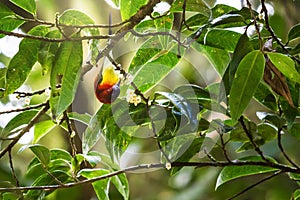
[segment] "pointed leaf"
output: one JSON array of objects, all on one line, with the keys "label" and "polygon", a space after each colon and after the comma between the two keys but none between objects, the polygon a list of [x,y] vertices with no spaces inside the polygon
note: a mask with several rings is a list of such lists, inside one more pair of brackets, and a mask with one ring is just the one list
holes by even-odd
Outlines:
[{"label": "pointed leaf", "polygon": [[51,120],[45,120],[47,121],[43,121],[35,124],[34,129],[34,134],[33,143],[36,143],[43,137],[48,133],[54,128],[56,127],[56,124]]},{"label": "pointed leaf", "polygon": [[147,3],[147,0],[137,0],[133,1],[129,0],[124,0],[120,1],[120,8],[122,20],[128,20],[132,16],[139,11],[140,7],[141,7]]},{"label": "pointed leaf", "polygon": [[248,105],[256,90],[263,76],[265,62],[264,55],[260,51],[256,50],[247,54],[242,60],[239,65],[234,78],[230,92],[230,97],[229,101],[230,109],[230,113],[233,121],[239,120],[238,119],[242,114]]},{"label": "pointed leaf", "polygon": [[[223,168],[218,177],[216,184],[215,189],[217,189],[222,185],[227,182],[234,179],[251,175],[261,174],[264,173],[278,171],[278,169],[275,169],[270,167],[260,166],[247,165],[243,166],[227,166]],[[250,156],[252,157],[246,157],[239,160],[243,161],[262,161],[261,157]],[[277,162],[274,159],[270,158],[267,159],[269,159],[273,162]]]},{"label": "pointed leaf", "polygon": [[72,113],[68,113],[68,117],[73,120],[75,120],[82,123],[86,125],[88,125],[90,121],[92,116],[89,114],[88,113],[82,114],[75,112],[70,112]]},{"label": "pointed leaf", "polygon": [[12,119],[8,122],[8,123],[3,129],[1,134],[4,138],[9,136],[11,131],[12,131],[17,128],[21,128],[22,125],[25,125],[29,123],[32,118],[36,115],[38,111],[36,110],[27,110],[29,111],[25,111],[17,115]]},{"label": "pointed leaf", "polygon": [[[17,19],[15,18],[17,17],[12,16],[8,16],[3,18],[0,20],[0,29],[6,31],[12,31],[21,26],[24,22],[23,20]],[[7,36],[4,34],[0,34],[0,38],[5,37],[3,36]],[[0,6],[2,6],[1,4]]]},{"label": "pointed leaf", "polygon": [[[7,70],[6,79],[7,83],[6,88],[6,94],[9,94],[14,91],[22,85],[27,78],[27,77],[33,66],[37,60],[37,56],[40,49],[40,47],[41,41],[26,38],[22,40],[20,44],[18,53],[14,56],[10,62]],[[43,36],[48,32],[48,28],[43,26],[38,26],[34,28],[27,34],[29,34],[39,36]]]},{"label": "pointed leaf", "polygon": [[21,0],[9,0],[13,3],[23,9],[29,12],[34,15],[35,15],[36,11],[36,5],[35,0],[25,0],[27,1]]},{"label": "pointed leaf", "polygon": [[[68,42],[63,42],[59,48],[55,58],[55,62],[53,67],[51,71],[51,75],[50,80],[51,88],[50,107],[51,105],[52,114],[56,117],[63,113],[69,106],[72,102],[75,96],[80,78],[81,67],[82,61],[82,41],[66,41]],[[60,89],[55,88],[57,84],[62,84]]]},{"label": "pointed leaf", "polygon": [[124,200],[128,200],[129,198],[129,186],[127,178],[125,174],[120,174],[116,176],[112,176],[111,181],[115,186],[122,196],[123,196]]},{"label": "pointed leaf", "polygon": [[38,159],[45,167],[49,164],[50,160],[50,150],[44,146],[40,145],[41,144],[37,144],[33,145],[29,145],[28,148],[30,148],[33,153],[35,154]]},{"label": "pointed leaf", "polygon": [[268,56],[271,61],[282,74],[293,81],[300,83],[300,75],[296,69],[295,68],[295,64],[293,60],[287,56],[283,54],[279,53],[267,53]]},{"label": "pointed leaf", "polygon": [[[94,189],[98,198],[99,199],[104,200],[109,199],[109,194],[108,196],[109,191],[109,187],[110,179],[104,179],[92,183]],[[77,174],[89,179],[102,176],[109,173],[109,171],[105,169],[83,169]]]},{"label": "pointed leaf", "polygon": [[297,38],[300,37],[300,24],[297,24],[291,28],[288,34],[288,39],[289,41]]}]

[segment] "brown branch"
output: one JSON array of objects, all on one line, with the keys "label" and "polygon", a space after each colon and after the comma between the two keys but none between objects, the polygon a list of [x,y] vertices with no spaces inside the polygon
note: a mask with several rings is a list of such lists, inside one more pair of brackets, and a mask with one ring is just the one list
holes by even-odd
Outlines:
[{"label": "brown branch", "polygon": [[257,34],[260,42],[260,49],[262,52],[263,48],[263,40],[262,40],[258,24],[256,18],[256,17],[253,12],[252,7],[252,6],[249,0],[246,0],[248,8],[249,8],[251,15],[251,17],[253,20],[256,31]]},{"label": "brown branch", "polygon": [[23,128],[20,132],[14,139],[14,140],[9,143],[0,153],[0,159],[9,151],[10,151],[23,135],[29,131],[31,127],[32,127],[36,124],[40,117],[46,113],[49,108],[49,101],[47,101],[44,106],[44,108],[39,111],[35,116],[28,124],[27,126]]},{"label": "brown branch", "polygon": [[261,157],[261,158],[267,162],[270,162],[264,155],[260,148],[257,145],[254,141],[253,137],[251,133],[247,128],[244,122],[243,116],[241,116],[239,120],[240,124],[241,124],[243,129],[247,136],[250,142],[254,148],[254,149]]},{"label": "brown branch", "polygon": [[81,41],[95,39],[100,39],[98,40],[105,39],[109,39],[115,36],[108,35],[104,35],[86,36],[69,38],[56,39],[58,38],[51,38],[40,36],[38,36],[27,34],[12,32],[10,31],[0,30],[0,34],[4,34],[9,36],[13,36],[19,38],[25,38],[37,40],[48,42],[56,42],[73,41]]},{"label": "brown branch", "polygon": [[38,104],[30,106],[29,106],[22,108],[15,109],[11,110],[4,111],[0,111],[0,115],[3,114],[11,113],[16,112],[21,112],[34,109],[42,107],[47,105],[47,103],[40,103],[42,104]]},{"label": "brown branch", "polygon": [[[155,163],[151,164],[143,164],[129,167],[116,171],[97,177],[90,179],[86,179],[81,181],[63,184],[64,185],[56,185],[34,186],[17,187],[11,188],[0,188],[0,192],[9,191],[17,191],[40,190],[53,190],[61,188],[68,188],[76,186],[95,182],[96,181],[102,180],[116,176],[123,173],[135,171],[145,169],[161,169],[165,168],[165,164],[159,163]],[[174,167],[195,167],[199,168],[206,167],[214,167],[237,166],[262,166],[271,167],[279,170],[282,172],[291,172],[295,173],[300,174],[300,170],[292,167],[271,162],[255,161],[244,161],[228,162],[224,162],[218,161],[220,162],[173,162],[172,165]]]},{"label": "brown branch", "polygon": [[77,149],[76,147],[74,138],[76,133],[75,130],[73,130],[71,123],[71,121],[68,116],[67,112],[65,110],[63,120],[61,120],[66,122],[69,135],[69,141],[71,148],[72,153],[71,151],[71,153],[73,157],[77,154]]},{"label": "brown branch", "polygon": [[[287,53],[289,53],[289,52],[284,43],[282,43],[280,39],[277,36],[271,27],[269,23],[268,11],[265,4],[265,0],[260,0],[261,2],[262,10],[264,14],[265,22],[266,27],[271,36],[283,50]],[[300,60],[294,56],[292,56],[293,59],[299,63],[300,63]]]},{"label": "brown branch", "polygon": [[279,148],[281,152],[290,164],[294,166],[295,168],[300,169],[298,165],[291,160],[291,159],[286,153],[282,145],[281,138],[281,134],[282,128],[278,128],[277,135],[277,143]]}]

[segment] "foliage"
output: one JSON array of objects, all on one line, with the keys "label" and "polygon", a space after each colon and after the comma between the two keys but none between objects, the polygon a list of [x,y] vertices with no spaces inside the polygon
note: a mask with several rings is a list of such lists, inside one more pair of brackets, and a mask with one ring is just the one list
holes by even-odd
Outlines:
[{"label": "foliage", "polygon": [[[300,82],[299,53],[300,24],[294,24],[282,39],[276,35],[264,0],[260,0],[261,10],[256,11],[248,0],[247,6],[240,9],[221,4],[208,5],[204,0],[171,1],[166,12],[157,12],[159,0],[148,1],[142,0],[136,1],[122,0],[113,2],[116,7],[120,7],[121,23],[104,25],[96,24],[94,19],[85,13],[74,9],[69,9],[56,16],[54,23],[38,19],[39,8],[34,1],[11,0],[14,6],[29,14],[30,19],[6,4],[0,3],[0,36],[10,35],[22,39],[17,53],[11,58],[6,58],[5,67],[0,68],[0,116],[18,112],[0,128],[0,166],[11,170],[7,178],[0,178],[0,199],[38,199],[49,198],[58,191],[66,191],[71,188],[91,184],[98,199],[113,199],[111,192],[113,187],[123,199],[129,199],[130,192],[127,172],[156,169],[167,169],[171,177],[175,177],[188,167],[220,167],[214,189],[219,190],[240,177],[255,176],[261,180],[237,192],[232,198],[236,197],[267,180],[271,179],[280,174],[287,174],[291,182],[299,184],[300,164],[296,159],[297,151],[287,152],[284,140],[291,137],[300,139],[299,86]],[[75,105],[80,83],[101,62],[112,65],[122,78],[120,85],[121,93],[117,100],[110,104],[101,104],[97,110],[90,114],[77,111]],[[137,141],[144,136],[159,155],[155,162],[147,161],[130,166],[121,165],[124,159],[130,159],[132,147],[150,148]],[[190,55],[200,55],[205,57],[213,67],[217,81],[203,83],[193,80],[193,75],[198,73],[197,65],[202,65],[202,59]],[[22,156],[29,152],[32,158],[27,164],[25,174],[19,175],[14,164],[16,151]],[[123,46],[134,53],[128,64],[114,54]],[[51,148],[51,137],[67,138],[68,146]],[[13,96],[30,102],[15,109],[5,110],[9,104],[13,103]],[[186,70],[188,75],[180,82],[173,77],[180,67],[182,71]],[[22,145],[19,140],[25,137],[33,131],[32,142]],[[265,149],[269,144],[274,149],[279,149],[279,157]],[[42,82],[41,86],[36,86],[31,76],[37,76]],[[289,195],[295,199],[299,198],[299,189],[295,189],[294,193]],[[35,89],[31,91],[23,90],[26,85]],[[23,29],[22,33],[12,32],[17,28]],[[128,49],[134,44],[139,44],[137,48]],[[114,32],[106,35],[107,29]],[[85,128],[76,128],[78,123]],[[143,156],[144,152],[134,152]],[[63,137],[56,136],[67,132]],[[254,101],[259,106],[252,106]]]}]

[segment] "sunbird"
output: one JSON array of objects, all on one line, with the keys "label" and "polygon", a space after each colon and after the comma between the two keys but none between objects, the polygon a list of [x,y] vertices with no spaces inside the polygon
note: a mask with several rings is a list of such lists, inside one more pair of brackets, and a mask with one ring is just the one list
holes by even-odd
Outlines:
[{"label": "sunbird", "polygon": [[110,65],[111,66],[103,67],[101,71],[96,78],[94,84],[94,88],[95,94],[98,100],[103,103],[106,104],[110,104],[114,101],[116,100],[120,93],[120,79],[119,74],[115,71],[114,67]]}]

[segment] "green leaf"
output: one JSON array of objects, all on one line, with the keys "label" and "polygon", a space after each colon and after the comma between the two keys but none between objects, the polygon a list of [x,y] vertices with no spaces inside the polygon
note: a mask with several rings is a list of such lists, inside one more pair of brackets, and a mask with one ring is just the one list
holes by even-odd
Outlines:
[{"label": "green leaf", "polygon": [[[204,15],[209,17],[210,15],[210,10],[206,3],[201,0],[188,0],[190,1],[186,1],[186,9],[184,10],[188,11],[200,13]],[[184,1],[179,0],[175,0],[172,4],[171,9],[170,7],[170,12],[178,12],[183,11],[182,6],[183,8],[183,3]]]},{"label": "green leaf", "polygon": [[[23,20],[17,19],[13,16],[9,16],[2,18],[0,21],[0,29],[6,31],[12,31],[14,30],[23,24],[24,22]],[[7,36],[4,34],[0,34],[0,38],[5,37],[3,36]]]},{"label": "green leaf", "polygon": [[207,18],[209,17],[201,14],[197,14],[192,16],[186,20],[186,24],[191,28],[198,28],[203,25],[208,23],[209,18]]},{"label": "green leaf", "polygon": [[39,144],[34,144],[36,145],[29,145],[28,148],[35,154],[38,159],[42,164],[45,167],[49,164],[50,160],[50,150],[44,146]]},{"label": "green leaf", "polygon": [[293,123],[293,125],[288,129],[289,133],[298,139],[300,139],[300,123]]},{"label": "green leaf", "polygon": [[100,161],[101,163],[101,157],[98,152],[94,151],[90,151],[92,152],[89,152],[85,155],[83,155],[86,161],[87,161],[92,165],[90,166],[95,167]]},{"label": "green leaf", "polygon": [[21,8],[25,10],[34,15],[36,14],[36,5],[35,0],[25,0],[27,1],[21,0],[8,0],[10,1]]},{"label": "green leaf", "polygon": [[262,120],[266,120],[270,122],[270,123],[274,125],[278,128],[282,128],[286,123],[286,120],[280,116],[276,114],[272,113],[264,112],[258,112],[256,113],[259,119]]},{"label": "green leaf", "polygon": [[43,137],[48,133],[54,128],[56,127],[56,124],[51,120],[45,120],[47,121],[43,121],[35,124],[34,129],[34,134],[33,143],[36,143]]},{"label": "green leaf", "polygon": [[[27,78],[27,77],[33,66],[36,62],[37,60],[37,56],[40,49],[40,47],[41,41],[32,39],[31,39],[26,38],[21,41],[18,52],[11,60],[8,67],[6,77],[7,84],[6,87],[6,94],[9,94],[14,91],[22,85]],[[29,34],[39,36],[44,36],[48,32],[48,28],[44,26],[38,26],[34,28],[27,34]]]},{"label": "green leaf", "polygon": [[268,86],[263,83],[260,83],[256,91],[254,96],[260,103],[274,111],[276,111],[277,107],[277,103],[276,99],[274,95]]},{"label": "green leaf", "polygon": [[[57,52],[59,45],[59,43],[53,42],[48,42],[42,41],[41,43],[40,50],[38,53],[38,61],[41,65],[43,69],[43,74],[47,73],[49,69],[51,69],[54,62],[56,52]],[[61,38],[61,33],[57,30],[53,30],[55,31],[51,31],[48,33],[46,35],[47,38]]]},{"label": "green leaf", "polygon": [[[244,20],[242,16],[238,14],[227,14],[223,15],[211,21],[211,26],[213,27],[217,26],[231,23],[235,23],[236,24],[238,22],[244,22]],[[245,26],[245,23],[244,24]]]},{"label": "green leaf", "polygon": [[[227,182],[238,178],[247,176],[251,175],[255,175],[265,173],[277,171],[279,170],[270,167],[260,166],[249,165],[245,165],[243,166],[227,166],[222,169],[218,177],[216,184],[215,189],[217,189],[222,185]],[[238,160],[243,161],[262,161],[261,157],[255,156],[250,156],[252,157],[246,157]],[[273,162],[277,162],[274,159],[270,158],[267,158]]]},{"label": "green leaf", "polygon": [[299,200],[300,198],[300,189],[298,189],[294,191],[293,196],[293,200]]},{"label": "green leaf", "polygon": [[[61,44],[55,57],[55,62],[53,67],[51,71],[51,75],[50,79],[51,89],[50,106],[53,114],[55,118],[56,117],[63,113],[69,106],[73,102],[77,89],[78,84],[80,80],[81,68],[83,58],[82,45],[81,41],[68,41]],[[56,84],[61,84],[61,88],[56,88]]]},{"label": "green leaf", "polygon": [[89,123],[89,125],[83,134],[82,141],[82,150],[84,155],[86,155],[94,146],[98,141],[102,133],[107,119],[112,116],[110,105],[103,104],[102,106],[95,114],[91,119]]},{"label": "green leaf", "polygon": [[92,117],[90,114],[86,113],[82,114],[75,112],[70,112],[72,113],[68,113],[68,117],[73,120],[75,120],[82,123],[86,125],[88,125]]},{"label": "green leaf", "polygon": [[204,54],[214,67],[219,74],[222,75],[224,74],[225,70],[228,65],[230,61],[230,56],[228,52],[222,49],[212,47],[204,45],[200,45],[196,43],[193,43],[192,46],[193,47],[198,51]]},{"label": "green leaf", "polygon": [[239,39],[234,50],[233,55],[228,67],[227,68],[222,81],[224,84],[226,90],[226,94],[229,94],[230,89],[237,69],[241,61],[246,55],[252,51],[253,51],[253,48],[246,33],[244,33]]},{"label": "green leaf", "polygon": [[299,37],[300,37],[300,24],[297,24],[291,28],[288,34],[288,40],[290,41]]},{"label": "green leaf", "polygon": [[272,53],[271,52],[267,53],[268,56],[271,61],[282,74],[293,81],[300,83],[300,75],[296,69],[295,68],[295,64],[293,60],[287,56],[283,54],[279,53]]},{"label": "green leaf", "polygon": [[[109,187],[110,179],[107,178],[107,179],[100,180],[92,183],[94,189],[98,198],[102,200],[108,200],[109,198]],[[84,177],[89,179],[102,176],[108,174],[109,172],[108,170],[104,169],[84,169],[80,171],[79,174],[80,175]]]},{"label": "green leaf", "polygon": [[191,124],[192,128],[193,126],[195,129],[198,124],[197,118],[197,114],[199,111],[199,109],[198,109],[187,101],[184,97],[179,94],[174,93],[162,92],[158,92],[156,93],[162,95],[165,97],[171,101],[171,102],[179,112],[185,116],[188,120],[188,123]]},{"label": "green leaf", "polygon": [[[153,37],[145,42],[145,43],[138,51],[132,61],[129,67],[129,73],[135,74],[133,81],[137,86],[141,92],[145,92],[149,90],[162,80],[175,66],[179,62],[180,58],[178,58],[177,53],[177,47],[173,47],[169,50],[162,50],[159,41],[158,37]],[[152,44],[154,46],[149,46]]]},{"label": "green leaf", "polygon": [[[51,177],[46,173],[38,177],[32,184],[32,186],[38,186],[53,185],[57,185],[58,183]],[[26,199],[40,199],[44,198],[44,196],[52,192],[53,191],[37,190],[30,190],[26,193],[25,198]],[[65,171],[57,170],[55,171],[53,171],[52,174],[54,176],[63,183],[64,183],[68,180],[69,176],[68,175]]]},{"label": "green leaf", "polygon": [[[169,15],[162,17],[159,18],[154,21],[154,23],[158,32],[159,31],[167,32],[171,31],[173,24],[174,17],[173,14],[169,14]],[[168,45],[169,43],[170,45],[170,37],[166,35],[160,35],[158,36],[162,47],[164,48],[162,49],[167,49]]]},{"label": "green leaf", "polygon": [[221,29],[210,29],[206,34],[202,34],[198,40],[197,38],[197,42],[203,45],[209,46],[217,48],[227,50],[225,51],[233,52],[241,35],[242,34],[233,31]]},{"label": "green leaf", "polygon": [[233,121],[237,121],[244,111],[248,105],[256,90],[262,78],[264,69],[265,62],[264,55],[260,51],[256,50],[247,54],[242,60],[239,65],[234,78],[230,92],[230,97],[229,101],[231,117]]},{"label": "green leaf", "polygon": [[[62,15],[59,18],[59,23],[72,26],[88,25],[92,25],[95,24],[94,20],[86,14],[80,11],[72,9],[71,9],[64,11]],[[90,55],[89,60],[92,64],[96,65],[96,58],[98,54],[98,46],[100,45],[100,41],[98,40],[92,40],[90,41],[89,42],[89,57]],[[95,28],[84,28],[83,30],[82,28],[80,33],[86,36],[98,36],[101,34],[100,33],[99,29]],[[67,28],[63,29],[65,33],[66,34],[70,35],[72,34],[76,34],[78,31],[78,29],[73,29],[67,27]]]},{"label": "green leaf", "polygon": [[13,16],[14,14],[6,5],[1,2],[0,3],[0,19],[1,19],[7,16]]},{"label": "green leaf", "polygon": [[212,18],[216,18],[221,16],[232,11],[236,11],[237,9],[233,7],[223,4],[216,4],[212,9]]},{"label": "green leaf", "polygon": [[123,196],[124,200],[128,200],[129,198],[129,186],[127,178],[125,174],[120,174],[116,176],[112,176],[111,181],[115,186],[122,196]]},{"label": "green leaf", "polygon": [[264,143],[274,139],[277,137],[277,130],[272,125],[267,123],[262,123],[264,124],[259,124],[257,127],[257,129],[258,133],[257,131],[258,136],[260,136]]},{"label": "green leaf", "polygon": [[8,122],[8,123],[3,129],[1,134],[4,138],[9,136],[11,131],[12,131],[18,128],[21,128],[22,125],[24,125],[28,124],[37,113],[39,111],[35,110],[27,110],[29,111],[25,111],[17,115],[12,119]]},{"label": "green leaf", "polygon": [[[185,149],[183,154],[175,161],[177,162],[186,162],[190,160],[195,154],[199,152],[202,146],[204,139],[204,137],[197,137],[199,138],[195,138],[191,144],[188,148],[189,149]],[[182,167],[173,167],[171,170],[171,175],[175,175]]]},{"label": "green leaf", "polygon": [[121,0],[120,3],[120,8],[122,20],[127,20],[141,9],[139,8],[141,7],[147,3],[147,0],[137,0],[133,1],[127,0]]}]

